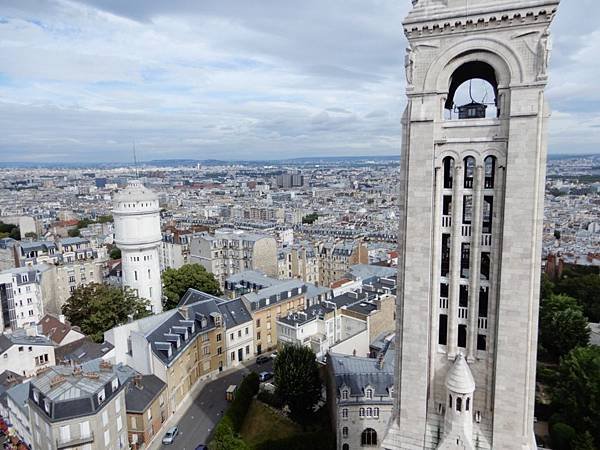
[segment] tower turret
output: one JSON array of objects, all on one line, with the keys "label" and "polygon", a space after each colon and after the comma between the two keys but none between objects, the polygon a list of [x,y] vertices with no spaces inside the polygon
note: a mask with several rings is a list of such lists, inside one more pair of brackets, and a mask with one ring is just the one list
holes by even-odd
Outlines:
[{"label": "tower turret", "polygon": [[122,259],[122,272],[123,286],[133,289],[139,297],[150,300],[152,311],[157,313],[162,311],[162,287],[160,275],[159,254],[159,248],[162,238],[161,234],[158,196],[152,191],[148,189],[138,180],[130,180],[126,188],[117,193],[113,199],[113,214],[115,225],[115,243],[121,249]]}]

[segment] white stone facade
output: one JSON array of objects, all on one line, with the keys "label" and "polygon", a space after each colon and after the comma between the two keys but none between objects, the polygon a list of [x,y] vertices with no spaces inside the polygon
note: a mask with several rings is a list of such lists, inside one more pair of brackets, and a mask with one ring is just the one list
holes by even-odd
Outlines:
[{"label": "white stone facade", "polygon": [[[479,0],[417,0],[403,25],[409,42],[406,58],[408,104],[403,119],[403,143],[400,180],[399,280],[397,309],[397,393],[394,419],[382,447],[388,449],[430,449],[443,448],[511,450],[535,448],[533,418],[542,221],[546,152],[546,126],[549,108],[544,98],[549,50],[548,29],[558,7],[558,0],[491,1]],[[469,413],[462,409],[452,420],[463,421],[464,438],[447,439],[457,429],[446,413],[449,407],[447,376],[461,354],[474,380],[475,392],[462,395],[469,399]],[[478,77],[493,86],[495,117],[474,114],[452,119],[458,86]]]},{"label": "white stone facade", "polygon": [[134,290],[140,298],[144,298],[150,300],[152,311],[157,314],[162,311],[162,285],[160,275],[160,255],[159,250],[162,240],[160,221],[158,195],[143,186],[140,181],[134,180],[129,182],[126,188],[115,195],[113,214],[115,225],[115,242],[122,252],[122,275],[123,285]]}]

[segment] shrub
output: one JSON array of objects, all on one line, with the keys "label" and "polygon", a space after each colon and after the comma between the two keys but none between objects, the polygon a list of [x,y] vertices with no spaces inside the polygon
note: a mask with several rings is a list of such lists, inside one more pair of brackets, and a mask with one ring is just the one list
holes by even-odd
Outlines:
[{"label": "shrub", "polygon": [[265,391],[263,391],[258,394],[257,398],[264,403],[273,407],[277,409],[281,409],[284,406],[282,401],[280,397],[273,393]]},{"label": "shrub", "polygon": [[320,431],[321,432],[301,433],[279,440],[270,440],[263,442],[257,446],[256,450],[303,450],[307,449],[316,450],[330,450],[335,448],[335,439],[333,434]]},{"label": "shrub", "polygon": [[575,439],[576,435],[576,431],[570,426],[562,422],[558,422],[552,426],[550,431],[550,435],[552,442],[552,448],[556,450],[571,450],[571,442]]}]

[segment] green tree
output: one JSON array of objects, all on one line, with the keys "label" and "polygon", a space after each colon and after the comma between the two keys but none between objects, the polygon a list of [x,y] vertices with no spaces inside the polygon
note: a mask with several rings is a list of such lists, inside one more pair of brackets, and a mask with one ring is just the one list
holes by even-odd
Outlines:
[{"label": "green tree", "polygon": [[113,247],[110,251],[109,255],[111,259],[115,260],[121,258],[121,250],[117,247]]},{"label": "green tree", "polygon": [[596,446],[600,445],[600,395],[600,346],[577,347],[561,360],[556,385],[553,390],[553,401],[562,413],[567,423],[580,433],[589,432],[593,438]]},{"label": "green tree", "polygon": [[116,326],[126,323],[130,318],[137,319],[150,315],[150,304],[148,300],[138,298],[131,289],[122,290],[121,288],[104,284],[92,283],[77,288],[62,307],[62,312],[71,323],[80,327],[82,332],[97,342],[102,342],[104,332]]},{"label": "green tree", "polygon": [[35,232],[29,232],[25,233],[25,235],[26,238],[31,238],[32,240],[36,240],[38,236],[37,235]]},{"label": "green tree", "polygon": [[593,438],[589,431],[583,432],[585,433],[578,434],[572,442],[571,446],[572,450],[594,450],[596,449]]},{"label": "green tree", "polygon": [[68,236],[71,237],[79,237],[80,235],[80,231],[78,228],[75,228],[68,230]]},{"label": "green tree", "polygon": [[19,240],[21,239],[20,228],[18,227],[14,227],[10,232],[9,237],[15,240]]},{"label": "green tree", "polygon": [[314,407],[321,398],[321,382],[314,352],[309,348],[304,346],[286,345],[280,351],[274,363],[274,376],[276,388],[276,394],[290,409],[292,416],[300,422],[305,422],[310,416]]},{"label": "green tree", "polygon": [[598,298],[600,291],[600,276],[593,274],[588,274],[580,276],[576,275],[575,272],[569,272],[574,276],[566,276],[556,283],[555,292],[568,295],[577,299],[584,308],[584,314],[589,318],[591,322],[600,322],[600,302]]},{"label": "green tree", "polygon": [[576,299],[565,295],[550,295],[549,298],[542,300],[540,308],[539,329],[539,342],[542,348],[551,359],[557,361],[563,356],[576,347],[588,345],[589,339],[589,333],[588,322],[584,315],[581,307],[578,303]]},{"label": "green tree", "polygon": [[315,222],[318,218],[318,213],[314,212],[312,213],[307,215],[302,218],[302,223],[305,224],[311,224]]},{"label": "green tree", "polygon": [[177,306],[181,298],[187,291],[190,288],[196,289],[217,296],[222,294],[218,283],[213,274],[207,272],[205,268],[198,264],[187,264],[178,269],[174,269],[170,268],[165,270],[162,275],[163,289],[163,293],[166,299],[164,302],[164,309],[171,309]]},{"label": "green tree", "polygon": [[577,434],[574,428],[562,422],[558,422],[552,426],[550,431],[550,435],[552,442],[552,448],[558,450],[571,450],[571,445]]},{"label": "green tree", "polygon": [[540,283],[540,297],[541,301],[550,297],[553,293],[555,286],[553,282],[551,281],[546,273],[542,273]]}]

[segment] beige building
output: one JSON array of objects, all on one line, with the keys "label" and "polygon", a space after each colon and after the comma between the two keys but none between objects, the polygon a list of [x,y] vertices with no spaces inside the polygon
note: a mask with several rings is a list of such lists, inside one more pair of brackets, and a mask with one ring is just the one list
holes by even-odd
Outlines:
[{"label": "beige building", "polygon": [[300,280],[289,280],[255,292],[250,292],[242,296],[242,300],[246,305],[254,321],[254,332],[255,336],[254,341],[257,354],[274,349],[278,346],[277,326],[276,322],[280,317],[285,316],[292,312],[303,310],[306,305],[306,299],[307,285]]},{"label": "beige building", "polygon": [[340,242],[325,242],[318,244],[317,248],[319,261],[319,283],[324,286],[329,286],[334,282],[344,277],[349,270],[351,266],[358,264],[368,264],[368,249],[365,243],[361,241],[344,241]]},{"label": "beige building", "polygon": [[279,278],[285,279],[296,278],[300,279],[306,282],[320,285],[320,264],[319,253],[311,243],[304,243],[283,249],[279,251],[278,260],[278,268]]},{"label": "beige building", "polygon": [[250,233],[239,230],[225,229],[219,229],[212,235],[208,233],[202,233],[192,236],[190,243],[190,262],[200,264],[213,274],[223,288],[226,278],[234,274],[247,270],[259,270],[271,276],[277,276],[278,272],[277,257],[277,244],[274,237]]},{"label": "beige building", "polygon": [[166,421],[169,415],[167,404],[166,384],[154,375],[135,375],[127,386],[125,395],[127,418],[127,424],[129,439],[132,449],[136,450],[142,448],[150,442],[156,434],[160,432],[164,422]]},{"label": "beige building", "polygon": [[48,369],[31,381],[29,393],[29,421],[32,432],[32,448],[54,450],[72,448],[87,450],[124,449],[128,448],[124,385],[132,372],[121,367],[117,367],[105,361],[100,362],[96,360],[84,364],[80,367],[56,366]]}]

